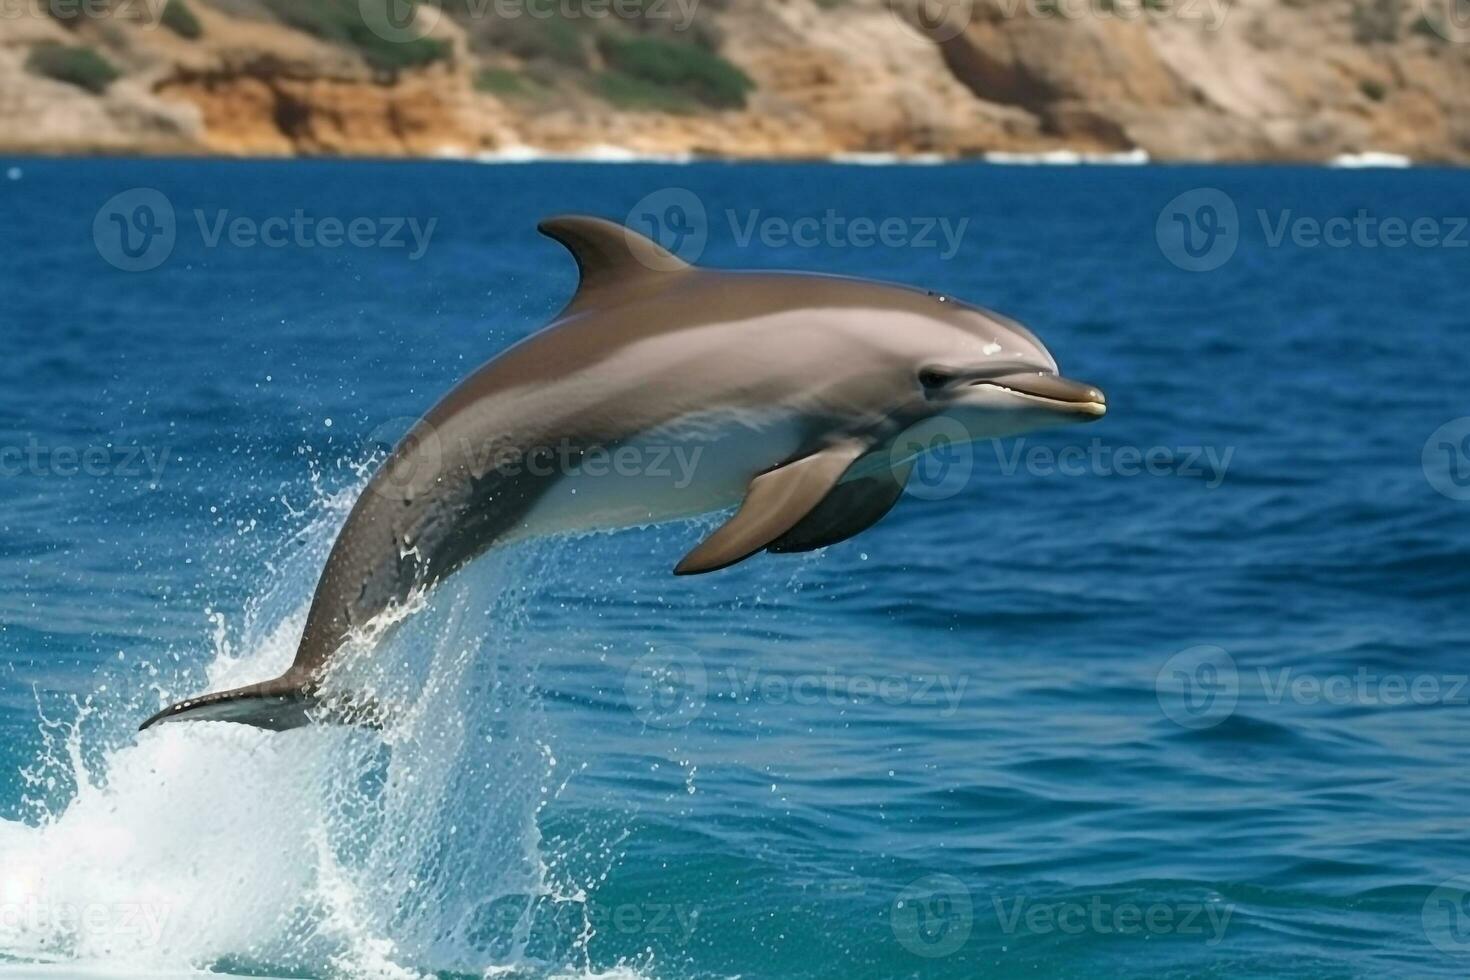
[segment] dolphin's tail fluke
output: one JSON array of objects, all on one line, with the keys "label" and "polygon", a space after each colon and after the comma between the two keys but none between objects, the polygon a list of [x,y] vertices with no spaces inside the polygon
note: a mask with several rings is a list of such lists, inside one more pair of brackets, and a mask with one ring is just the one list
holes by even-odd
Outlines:
[{"label": "dolphin's tail fluke", "polygon": [[184,720],[195,721],[229,721],[277,731],[299,727],[313,722],[312,710],[318,703],[317,697],[307,692],[294,679],[282,678],[220,692],[201,695],[171,705],[153,715],[140,726],[140,731],[159,723]]},{"label": "dolphin's tail fluke", "polygon": [[182,721],[222,721],[240,723],[272,731],[282,731],[316,723],[347,724],[379,729],[387,722],[387,712],[374,700],[363,695],[337,694],[327,697],[320,695],[288,673],[276,679],[225,691],[201,695],[171,705],[153,715],[140,726],[140,731],[163,722]]}]

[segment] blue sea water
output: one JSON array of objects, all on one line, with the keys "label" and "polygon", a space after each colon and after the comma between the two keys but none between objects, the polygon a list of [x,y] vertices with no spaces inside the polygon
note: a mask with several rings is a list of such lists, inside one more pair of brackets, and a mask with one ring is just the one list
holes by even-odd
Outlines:
[{"label": "blue sea water", "polygon": [[[1462,977],[1470,967],[1470,655],[1470,403],[1469,176],[1455,171],[1332,171],[1308,168],[1047,168],[8,160],[0,163],[0,796],[0,971],[21,974],[227,972],[290,976],[993,977]],[[383,442],[479,363],[549,320],[575,286],[573,262],[534,225],[565,210],[644,221],[708,265],[813,270],[907,281],[997,308],[1034,327],[1070,375],[1103,387],[1111,410],[1101,423],[941,453],[890,516],[864,535],[810,556],[761,556],[723,573],[676,580],[669,571],[711,519],[548,542],[489,557],[436,593],[379,650],[378,677],[406,685],[407,722],[389,735],[320,728],[273,734],[218,723],[134,730],[159,705],[202,690],[272,676],[288,661],[328,545]],[[358,244],[329,245],[358,218]]]}]

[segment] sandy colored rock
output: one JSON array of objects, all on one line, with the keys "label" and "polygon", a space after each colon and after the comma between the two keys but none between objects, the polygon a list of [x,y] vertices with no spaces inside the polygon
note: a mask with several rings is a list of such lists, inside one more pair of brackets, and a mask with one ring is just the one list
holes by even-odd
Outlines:
[{"label": "sandy colored rock", "polygon": [[[570,70],[525,62],[523,53],[494,46],[508,36],[501,25],[442,15],[421,21],[449,57],[426,68],[384,69],[341,41],[315,37],[280,22],[268,0],[185,0],[203,29],[200,38],[185,38],[160,25],[115,17],[83,18],[63,25],[35,9],[0,19],[0,146],[9,151],[429,156],[540,150],[569,154],[613,146],[647,154],[801,158],[870,152],[956,155],[1065,149],[1117,152],[1141,148],[1157,159],[1318,161],[1345,153],[1387,151],[1427,161],[1470,162],[1470,45],[1439,37],[1410,0],[1329,0],[1292,5],[1275,0],[1178,0],[1143,8],[1126,0],[953,0],[943,30],[915,26],[916,0],[743,0],[699,5],[696,27],[756,84],[744,108],[676,112],[623,110],[596,96],[591,80],[606,67],[593,45],[586,65]],[[91,46],[124,74],[103,95],[37,75],[25,66],[32,49],[43,43]],[[531,94],[490,94],[475,85],[484,67],[541,78]]]}]

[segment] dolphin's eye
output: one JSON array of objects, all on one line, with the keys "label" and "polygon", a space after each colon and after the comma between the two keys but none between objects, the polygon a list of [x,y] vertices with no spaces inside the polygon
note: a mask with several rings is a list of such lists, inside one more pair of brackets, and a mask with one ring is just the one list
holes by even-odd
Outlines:
[{"label": "dolphin's eye", "polygon": [[932,390],[942,388],[952,380],[952,375],[942,370],[935,368],[923,368],[918,375],[918,380],[925,389]]}]

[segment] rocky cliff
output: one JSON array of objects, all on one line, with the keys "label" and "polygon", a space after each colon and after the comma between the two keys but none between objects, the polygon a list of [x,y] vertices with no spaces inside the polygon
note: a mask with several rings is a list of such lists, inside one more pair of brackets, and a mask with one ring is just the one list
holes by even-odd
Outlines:
[{"label": "rocky cliff", "polygon": [[1324,160],[1339,154],[1382,151],[1427,161],[1470,162],[1470,25],[1460,0],[0,0],[0,150],[25,152],[443,155],[545,151],[574,154],[611,146],[648,154],[799,158],[873,152],[959,156],[998,152],[1143,150],[1158,160]]}]

